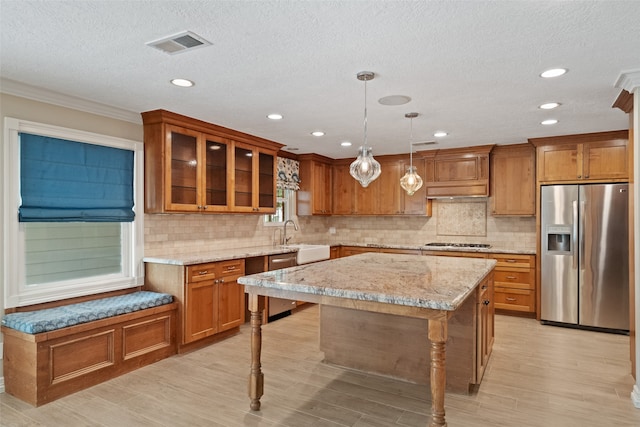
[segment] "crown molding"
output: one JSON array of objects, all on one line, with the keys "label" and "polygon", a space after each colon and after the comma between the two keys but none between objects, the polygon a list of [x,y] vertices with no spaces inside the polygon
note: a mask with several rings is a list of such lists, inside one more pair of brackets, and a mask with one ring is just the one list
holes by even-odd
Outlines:
[{"label": "crown molding", "polygon": [[7,94],[47,103],[77,110],[102,116],[125,121],[137,124],[142,124],[141,114],[99,103],[89,100],[64,94],[39,87],[29,85],[8,79],[0,79],[0,92]]},{"label": "crown molding", "polygon": [[634,69],[632,70],[628,70],[621,72],[621,73],[616,81],[615,86],[616,87],[623,89],[632,94],[635,90],[640,88],[640,69]]}]

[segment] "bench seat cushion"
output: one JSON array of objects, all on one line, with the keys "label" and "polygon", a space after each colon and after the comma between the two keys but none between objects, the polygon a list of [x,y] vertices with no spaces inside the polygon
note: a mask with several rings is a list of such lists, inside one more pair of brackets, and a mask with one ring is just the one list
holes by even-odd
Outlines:
[{"label": "bench seat cushion", "polygon": [[36,334],[55,330],[100,319],[111,317],[171,303],[173,299],[172,295],[161,293],[145,291],[140,291],[124,295],[99,299],[52,308],[26,312],[17,312],[5,315],[2,320],[2,325],[29,334]]}]

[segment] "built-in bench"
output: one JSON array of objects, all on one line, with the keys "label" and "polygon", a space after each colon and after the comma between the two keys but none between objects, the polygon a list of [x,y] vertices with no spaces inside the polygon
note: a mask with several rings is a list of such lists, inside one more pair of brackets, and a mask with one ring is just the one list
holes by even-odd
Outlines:
[{"label": "built-in bench", "polygon": [[4,356],[3,367],[6,392],[33,405],[38,406],[160,360],[176,353],[176,322],[177,304],[171,295],[155,292],[139,291],[126,294],[33,310],[24,307],[3,317],[1,329],[4,335]]}]

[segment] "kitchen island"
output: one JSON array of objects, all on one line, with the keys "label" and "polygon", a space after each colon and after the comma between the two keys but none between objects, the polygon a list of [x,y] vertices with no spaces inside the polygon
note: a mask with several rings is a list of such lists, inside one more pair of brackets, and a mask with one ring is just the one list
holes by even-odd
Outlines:
[{"label": "kitchen island", "polygon": [[446,348],[449,321],[469,298],[476,298],[481,287],[486,293],[496,260],[373,253],[369,253],[248,276],[240,277],[237,282],[245,285],[245,290],[249,297],[249,309],[251,313],[251,346],[252,358],[249,383],[250,408],[259,411],[264,379],[260,362],[262,343],[261,325],[264,306],[264,296],[285,298],[316,303],[325,306],[427,320],[427,333],[430,344],[431,426],[446,426],[444,405],[446,378]]}]

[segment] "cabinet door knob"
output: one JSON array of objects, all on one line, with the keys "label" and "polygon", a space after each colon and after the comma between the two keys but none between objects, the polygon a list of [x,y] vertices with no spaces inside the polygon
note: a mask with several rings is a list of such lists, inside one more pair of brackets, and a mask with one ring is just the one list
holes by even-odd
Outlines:
[{"label": "cabinet door knob", "polygon": [[220,279],[219,283],[222,283],[220,284],[224,283],[224,279]]},{"label": "cabinet door knob", "polygon": [[490,303],[490,301],[488,300],[484,300],[483,303],[485,305],[489,305]]}]

